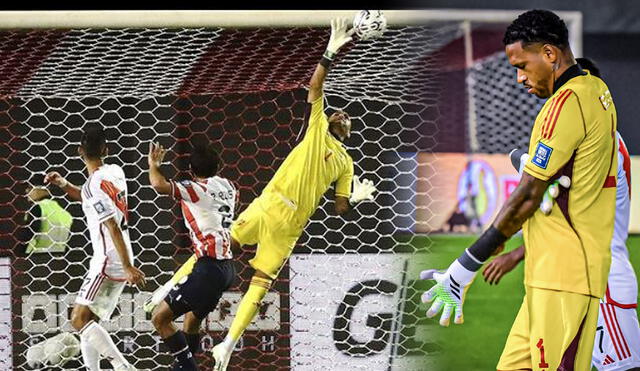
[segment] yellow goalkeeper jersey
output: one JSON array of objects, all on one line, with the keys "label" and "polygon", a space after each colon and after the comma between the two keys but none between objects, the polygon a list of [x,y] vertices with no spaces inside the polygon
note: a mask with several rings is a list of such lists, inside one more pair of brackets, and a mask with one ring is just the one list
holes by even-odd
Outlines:
[{"label": "yellow goalkeeper jersey", "polygon": [[529,149],[530,158],[524,168],[527,173],[542,180],[553,180],[565,174],[571,178],[570,190],[562,190],[550,214],[546,216],[539,210],[524,224],[523,229],[526,249],[525,262],[525,284],[533,287],[565,291],[594,296],[599,298],[604,295],[610,266],[610,245],[612,238],[615,212],[617,157],[616,131],[617,115],[608,87],[602,80],[587,73],[574,64],[555,82],[554,93],[539,112],[532,131]]},{"label": "yellow goalkeeper jersey", "polygon": [[324,112],[324,94],[311,103],[311,110],[307,129],[304,138],[289,154],[263,192],[278,193],[289,201],[290,206],[295,209],[296,216],[301,225],[305,225],[318,206],[321,198],[331,185],[335,183],[335,195],[346,197],[351,196],[351,185],[354,172],[353,162],[342,143],[329,132],[329,125],[327,117]]}]

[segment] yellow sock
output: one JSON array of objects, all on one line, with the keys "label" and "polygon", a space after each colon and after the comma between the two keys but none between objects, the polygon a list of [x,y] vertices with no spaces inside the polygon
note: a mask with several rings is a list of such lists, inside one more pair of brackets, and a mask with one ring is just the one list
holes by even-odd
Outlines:
[{"label": "yellow sock", "polygon": [[177,284],[180,280],[188,275],[192,272],[194,265],[197,259],[195,254],[194,254],[184,263],[174,275],[171,279],[172,284]]},{"label": "yellow sock", "polygon": [[229,330],[228,336],[236,342],[249,325],[257,313],[261,302],[265,295],[268,291],[272,280],[253,276],[249,288],[241,300],[234,319]]}]

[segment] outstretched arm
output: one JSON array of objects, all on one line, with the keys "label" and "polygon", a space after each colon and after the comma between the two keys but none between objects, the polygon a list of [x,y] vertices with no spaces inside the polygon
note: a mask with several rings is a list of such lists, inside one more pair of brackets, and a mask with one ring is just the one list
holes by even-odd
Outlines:
[{"label": "outstretched arm", "polygon": [[338,52],[340,48],[348,42],[352,40],[353,29],[348,31],[347,28],[347,20],[339,18],[331,20],[331,36],[326,50],[320,62],[318,63],[309,83],[309,90],[307,100],[307,102],[312,103],[322,95],[324,82],[329,70],[330,66]]},{"label": "outstretched arm", "polygon": [[81,201],[81,191],[80,187],[76,186],[69,182],[57,172],[53,171],[55,172],[50,172],[45,176],[44,181],[45,184],[51,184],[57,186],[65,192],[69,197],[71,199],[75,201]]},{"label": "outstretched arm", "polygon": [[164,158],[166,151],[160,144],[151,142],[150,144],[148,157],[149,173],[150,185],[160,194],[171,194],[171,185],[161,173],[160,168],[161,163]]}]

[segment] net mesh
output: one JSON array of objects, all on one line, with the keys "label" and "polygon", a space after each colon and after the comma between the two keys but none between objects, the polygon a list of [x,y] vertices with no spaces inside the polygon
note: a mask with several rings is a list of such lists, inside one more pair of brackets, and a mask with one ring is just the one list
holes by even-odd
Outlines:
[{"label": "net mesh", "polygon": [[[0,135],[5,143],[0,149],[2,190],[0,220],[1,253],[12,259],[12,344],[15,369],[28,369],[25,358],[27,347],[61,331],[74,332],[69,322],[70,309],[88,266],[92,249],[80,203],[68,201],[58,189],[52,189],[54,199],[75,217],[66,252],[25,255],[20,226],[23,213],[32,207],[23,196],[27,185],[41,185],[46,172],[59,171],[72,183],[82,185],[88,177],[76,151],[84,124],[98,122],[106,128],[109,154],[106,162],[121,165],[127,178],[130,234],[137,262],[149,280],[144,293],[127,288],[112,319],[103,323],[127,358],[139,369],[160,369],[172,364],[141,307],[151,291],[168,280],[178,265],[190,255],[190,243],[179,208],[170,198],[158,196],[148,184],[146,157],[149,141],[158,141],[170,149],[162,172],[170,179],[189,178],[187,158],[192,140],[203,136],[215,142],[224,164],[220,175],[234,181],[241,196],[236,216],[259,194],[305,130],[306,84],[329,38],[327,28],[217,29],[142,29],[20,30],[0,32],[0,96]],[[345,219],[334,216],[331,191],[321,202],[294,251],[293,264],[285,266],[254,322],[244,335],[229,369],[258,370],[315,369],[324,361],[342,368],[385,369],[394,364],[402,370],[404,359],[427,354],[430,341],[416,338],[416,327],[423,317],[417,306],[398,303],[419,301],[407,263],[411,254],[425,247],[397,237],[399,232],[411,231],[415,223],[415,171],[420,164],[413,154],[433,148],[439,95],[439,49],[458,34],[458,25],[447,23],[426,27],[392,27],[381,39],[351,44],[336,61],[325,85],[328,112],[343,108],[352,118],[354,131],[346,146],[355,163],[355,173],[376,182],[379,192],[374,202],[362,204]],[[203,349],[208,350],[223,337],[252,273],[247,263],[255,251],[251,248],[236,257],[239,274],[234,286],[204,323]],[[206,354],[198,356],[202,368],[211,368],[212,359]],[[66,362],[64,369],[81,369],[79,358]],[[310,322],[327,325],[313,331]],[[398,276],[384,278],[387,271]]]}]

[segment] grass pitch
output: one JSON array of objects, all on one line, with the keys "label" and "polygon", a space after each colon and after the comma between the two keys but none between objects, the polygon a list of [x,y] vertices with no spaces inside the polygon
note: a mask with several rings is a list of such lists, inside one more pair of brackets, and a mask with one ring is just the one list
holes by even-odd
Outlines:
[{"label": "grass pitch", "polygon": [[[520,264],[517,268],[503,278],[497,286],[489,286],[479,275],[467,293],[464,309],[465,324],[461,325],[451,324],[447,329],[437,325],[438,316],[431,320],[436,326],[429,326],[429,336],[442,346],[433,363],[439,366],[439,370],[472,370],[482,371],[495,369],[511,326],[524,297],[523,276],[524,265]],[[430,253],[425,255],[423,267],[445,269],[467,247],[475,240],[476,236],[440,235],[430,235]],[[636,270],[636,274],[640,277],[640,236],[631,236],[627,242],[629,249],[632,263]],[[522,243],[522,238],[514,238],[506,245],[505,252],[517,247]],[[414,239],[416,245],[429,243],[424,239]],[[426,304],[422,304],[422,314],[429,308]]]}]

